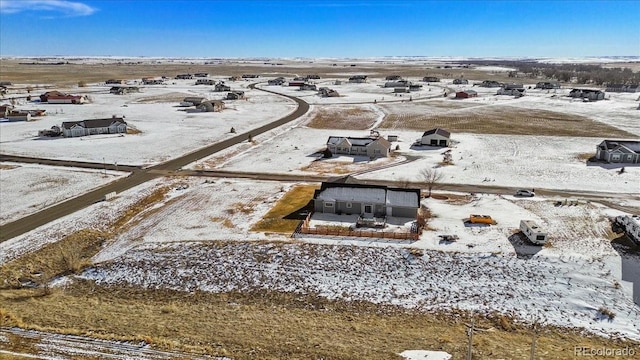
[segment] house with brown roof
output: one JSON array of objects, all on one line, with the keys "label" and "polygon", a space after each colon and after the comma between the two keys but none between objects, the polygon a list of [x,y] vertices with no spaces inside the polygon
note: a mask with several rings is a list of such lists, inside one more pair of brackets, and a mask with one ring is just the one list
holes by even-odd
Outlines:
[{"label": "house with brown roof", "polygon": [[110,118],[98,119],[92,119],[77,121],[62,122],[62,132],[65,137],[76,137],[100,134],[110,134],[127,133],[127,124],[122,117],[114,117]]},{"label": "house with brown roof", "polygon": [[224,105],[225,105],[223,101],[219,100],[206,100],[197,105],[196,108],[197,109],[203,112],[218,112],[222,111],[225,107]]},{"label": "house with brown roof", "polygon": [[476,91],[472,90],[464,90],[462,91],[456,92],[455,97],[456,99],[460,99],[476,97],[478,96]]},{"label": "house with brown roof", "polygon": [[226,97],[226,100],[236,100],[245,99],[245,96],[244,91],[231,91],[230,93],[229,91]]}]

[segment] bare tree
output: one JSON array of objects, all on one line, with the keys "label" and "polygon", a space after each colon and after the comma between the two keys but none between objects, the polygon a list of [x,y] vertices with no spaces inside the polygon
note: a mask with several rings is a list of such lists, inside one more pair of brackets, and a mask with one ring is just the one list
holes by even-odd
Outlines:
[{"label": "bare tree", "polygon": [[442,180],[443,174],[436,169],[430,168],[425,168],[420,171],[420,174],[427,188],[428,192],[428,197],[431,197],[432,190],[437,187],[438,183]]}]

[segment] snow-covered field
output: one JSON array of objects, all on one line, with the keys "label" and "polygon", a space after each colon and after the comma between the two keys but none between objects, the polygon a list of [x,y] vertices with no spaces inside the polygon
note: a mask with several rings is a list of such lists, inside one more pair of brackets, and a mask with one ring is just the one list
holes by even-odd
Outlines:
[{"label": "snow-covered field", "polygon": [[[511,256],[429,252],[419,255],[402,248],[278,243],[225,242],[221,243],[177,243],[147,243],[131,250],[110,262],[99,264],[85,271],[80,277],[102,284],[124,284],[150,288],[160,287],[185,291],[204,291],[215,292],[265,290],[316,294],[330,299],[361,300],[382,304],[390,304],[423,311],[462,309],[485,313],[497,312],[511,315],[520,321],[531,322],[537,319],[542,323],[571,327],[585,328],[588,332],[608,336],[616,335],[640,340],[640,310],[623,288],[615,285],[618,280],[604,264],[567,256],[521,259]],[[599,312],[602,307],[615,312],[615,318],[610,319]]]},{"label": "snow-covered field", "polygon": [[54,204],[81,194],[89,190],[103,185],[127,175],[120,172],[73,168],[49,166],[33,164],[16,164],[3,161],[0,165],[0,213],[0,225],[13,221],[43,209]]},{"label": "snow-covered field", "polygon": [[[221,112],[201,113],[189,113],[177,106],[184,97],[195,96],[216,100],[226,96],[227,92],[212,92],[212,86],[194,86],[195,80],[175,80],[176,85],[156,86],[145,86],[140,93],[125,95],[108,94],[108,87],[90,87],[81,90],[103,90],[107,93],[91,93],[92,103],[78,105],[65,105],[41,103],[27,103],[16,107],[23,109],[46,109],[48,115],[31,122],[0,123],[0,145],[3,153],[37,157],[113,163],[121,164],[146,165],[162,162],[232,136],[230,130],[233,126],[238,134],[278,119],[294,111],[296,107],[294,102],[284,97],[246,88],[249,82],[227,82],[232,89],[245,91],[248,100],[225,101],[226,109]],[[128,124],[139,130],[139,134],[95,136],[72,138],[53,138],[41,139],[37,137],[38,130],[50,128],[63,122],[114,116],[124,116]]]}]

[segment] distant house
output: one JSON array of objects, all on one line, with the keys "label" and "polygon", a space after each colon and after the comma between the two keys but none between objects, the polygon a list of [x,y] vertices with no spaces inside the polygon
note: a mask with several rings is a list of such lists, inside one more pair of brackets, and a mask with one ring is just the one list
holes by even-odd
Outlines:
[{"label": "distant house", "polygon": [[0,105],[0,117],[5,118],[14,108],[14,106],[9,104],[2,104],[4,105]]},{"label": "distant house", "polygon": [[393,81],[402,80],[402,77],[399,75],[388,75],[390,76],[386,76],[385,79],[387,81]]},{"label": "distant house", "polygon": [[525,90],[523,84],[511,83],[510,84],[506,84],[497,91],[497,95],[509,95],[513,96],[520,97],[525,95]]},{"label": "distant house", "polygon": [[114,79],[109,79],[105,81],[105,84],[110,85],[108,84],[115,85],[119,85],[124,83],[124,80]]},{"label": "distant house", "polygon": [[223,101],[219,100],[206,100],[197,105],[196,108],[197,109],[204,112],[218,112],[222,111],[225,107]]},{"label": "distant house", "polygon": [[320,79],[320,76],[316,74],[309,74],[311,75],[307,75],[306,78],[310,80],[315,79]]},{"label": "distant house", "polygon": [[584,89],[576,88],[571,90],[568,96],[575,98],[581,98],[584,100],[592,101],[603,100],[605,95],[605,93],[600,90],[594,89]]},{"label": "distant house", "polygon": [[308,79],[305,77],[297,76],[293,78],[293,81],[299,81],[306,82]]},{"label": "distant house", "polygon": [[231,89],[231,87],[227,85],[226,86],[223,82],[219,82],[215,85],[214,90],[216,92],[223,92],[230,91]]},{"label": "distant house", "polygon": [[245,99],[245,96],[244,91],[233,91],[228,93],[226,97],[226,100],[234,100]]},{"label": "distant house", "polygon": [[25,111],[14,110],[9,112],[6,116],[6,118],[10,121],[31,121],[32,116],[30,112],[26,111]]},{"label": "distant house", "polygon": [[456,78],[458,79],[454,79],[453,82],[454,85],[461,85],[468,84],[468,80],[466,79],[460,78]]},{"label": "distant house", "polygon": [[485,80],[477,86],[490,88],[497,87],[501,87],[502,85],[502,84],[496,81],[492,80]]},{"label": "distant house", "polygon": [[357,75],[349,77],[348,82],[351,83],[365,83],[369,80],[368,79],[367,75]]},{"label": "distant house", "polygon": [[46,97],[46,102],[53,104],[82,104],[87,102],[87,97],[83,95],[74,95],[64,94],[60,95],[56,94],[51,94]]},{"label": "distant house", "polygon": [[40,95],[40,101],[43,102],[48,102],[48,98],[51,96],[61,96],[68,95],[57,90],[55,91],[49,91],[44,93]]},{"label": "distant house", "polygon": [[183,79],[181,80],[193,79],[193,75],[191,74],[179,74],[174,78],[177,79]]},{"label": "distant house", "polygon": [[317,86],[314,84],[308,84],[306,83],[300,86],[300,90],[308,90],[317,91]]},{"label": "distant house", "polygon": [[135,86],[115,86],[110,88],[110,93],[112,94],[119,95],[123,95],[136,92],[139,92],[139,87]]},{"label": "distant house", "polygon": [[196,73],[195,72],[194,77],[208,77],[208,73]]},{"label": "distant house", "polygon": [[340,96],[338,92],[335,90],[325,87],[321,87],[319,90],[318,94],[322,97],[338,97]]},{"label": "distant house", "polygon": [[603,140],[597,147],[595,157],[596,159],[610,163],[627,163],[636,164],[640,163],[640,140]]},{"label": "distant house", "polygon": [[416,218],[420,207],[420,189],[410,189],[390,188],[383,186],[343,183],[322,182],[320,189],[315,191],[313,198],[314,211],[318,213],[351,214],[356,214],[365,218],[395,217]]},{"label": "distant house", "polygon": [[535,87],[537,89],[559,89],[560,87],[560,85],[556,82],[538,82]]},{"label": "distant house", "polygon": [[197,79],[195,85],[215,85],[216,81],[212,79],[204,79],[200,78],[202,79]]},{"label": "distant house", "polygon": [[242,77],[243,79],[247,79],[258,78],[260,77],[260,75],[254,74],[243,74]]},{"label": "distant house", "polygon": [[382,137],[364,137],[360,138],[354,137],[346,137],[330,136],[327,141],[327,149],[333,154],[341,154],[359,156],[366,156],[370,158],[383,157],[389,156],[391,151],[391,143]]},{"label": "distant house", "polygon": [[307,82],[303,80],[293,80],[288,82],[288,86],[294,86],[299,87],[305,84]]},{"label": "distant house", "polygon": [[147,78],[143,78],[141,82],[145,85],[162,85],[164,84],[164,80],[163,79]]},{"label": "distant house", "polygon": [[240,80],[240,77],[236,76],[232,76],[227,79],[230,81],[236,81]]},{"label": "distant house", "polygon": [[466,98],[477,97],[477,92],[473,90],[466,90],[462,91],[456,92],[455,98],[462,99],[462,98]]},{"label": "distant house", "polygon": [[448,147],[451,145],[450,132],[440,128],[436,128],[424,132],[421,138],[420,143],[422,145]]},{"label": "distant house", "polygon": [[627,92],[634,93],[640,91],[640,85],[636,84],[609,84],[606,89],[606,91],[611,92]]},{"label": "distant house", "polygon": [[5,87],[14,85],[11,83],[13,82],[8,81],[0,81],[0,86]]},{"label": "distant house", "polygon": [[195,105],[196,106],[201,104],[202,102],[207,101],[207,99],[203,97],[186,97],[183,99],[183,103],[188,104],[193,104],[189,106],[191,106]]},{"label": "distant house", "polygon": [[287,80],[283,77],[279,77],[277,78],[268,80],[268,85],[276,85],[278,86],[283,85],[286,81]]},{"label": "distant house", "polygon": [[46,114],[46,110],[44,109],[32,109],[28,110],[23,110],[31,114],[32,117],[38,117],[45,116]]},{"label": "distant house", "polygon": [[422,89],[423,86],[419,84],[410,84],[409,87],[409,91],[411,92],[423,90]]},{"label": "distant house", "polygon": [[62,122],[62,132],[65,137],[76,137],[100,134],[108,134],[127,133],[127,124],[122,117],[111,117],[113,118],[97,119],[93,119],[78,121]]},{"label": "distant house", "polygon": [[440,79],[437,77],[430,76],[426,76],[424,77],[423,78],[423,82],[440,82]]},{"label": "distant house", "polygon": [[406,93],[410,92],[408,87],[394,87],[393,90],[394,93]]},{"label": "distant house", "polygon": [[406,87],[407,87],[411,84],[409,81],[405,80],[399,80],[395,81],[389,81],[384,84],[384,87],[387,88]]}]

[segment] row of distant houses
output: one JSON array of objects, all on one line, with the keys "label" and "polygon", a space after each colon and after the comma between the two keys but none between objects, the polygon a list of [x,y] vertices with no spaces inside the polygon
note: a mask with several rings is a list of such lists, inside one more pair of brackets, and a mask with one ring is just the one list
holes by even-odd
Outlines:
[{"label": "row of distant houses", "polygon": [[42,109],[23,110],[15,109],[13,105],[8,104],[0,105],[0,118],[6,119],[10,121],[31,121],[33,117],[40,117],[46,115],[46,110]]}]

